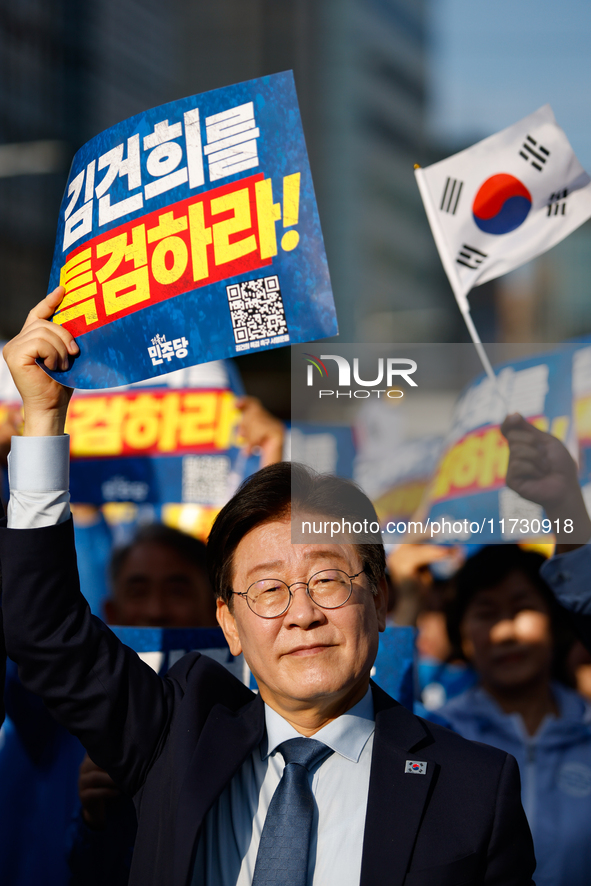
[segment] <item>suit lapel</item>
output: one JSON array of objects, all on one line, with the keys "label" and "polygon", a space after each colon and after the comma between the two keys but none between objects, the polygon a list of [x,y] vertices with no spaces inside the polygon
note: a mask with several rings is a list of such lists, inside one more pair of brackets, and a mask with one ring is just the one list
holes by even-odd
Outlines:
[{"label": "suit lapel", "polygon": [[192,862],[195,840],[205,815],[247,757],[262,739],[265,727],[264,705],[258,694],[254,699],[236,713],[221,705],[214,706],[207,719],[188,767],[179,796],[176,819],[174,866],[175,874],[173,883],[181,885],[187,882]]},{"label": "suit lapel", "polygon": [[428,762],[426,775],[404,773],[407,759],[428,760],[424,752],[410,753],[418,743],[430,744],[429,734],[416,717],[373,685],[376,722],[364,838],[360,886],[374,886],[385,882],[385,876],[389,886],[401,886],[405,877],[434,774],[435,763]]}]

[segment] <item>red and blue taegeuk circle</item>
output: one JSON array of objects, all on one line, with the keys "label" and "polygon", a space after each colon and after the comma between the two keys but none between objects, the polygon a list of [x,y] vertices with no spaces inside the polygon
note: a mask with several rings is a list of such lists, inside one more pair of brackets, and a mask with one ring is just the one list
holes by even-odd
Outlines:
[{"label": "red and blue taegeuk circle", "polygon": [[526,219],[532,206],[532,198],[530,193],[523,183],[515,177],[506,173],[500,173],[490,177],[481,185],[474,199],[472,208],[474,221],[480,230],[493,235],[501,235],[516,230]]}]

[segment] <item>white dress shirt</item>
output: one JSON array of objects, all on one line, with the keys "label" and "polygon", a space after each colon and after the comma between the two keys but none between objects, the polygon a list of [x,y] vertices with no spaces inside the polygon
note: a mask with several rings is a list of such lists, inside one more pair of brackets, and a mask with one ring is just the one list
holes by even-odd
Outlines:
[{"label": "white dress shirt", "polygon": [[[363,842],[375,724],[372,694],[369,688],[362,700],[347,712],[317,732],[313,737],[333,749],[334,753],[310,773],[311,787],[316,801],[308,866],[307,886],[359,886]],[[302,736],[283,718],[265,704],[266,734],[261,743],[244,763],[207,815],[198,847],[192,886],[251,886],[261,833],[269,804],[283,773],[284,760],[277,748],[284,740]],[[13,437],[9,466],[10,499],[8,507],[8,526],[13,529],[38,528],[63,522],[69,518],[69,436],[58,437]]]},{"label": "white dress shirt", "polygon": [[[311,788],[316,801],[312,831],[307,882],[309,886],[359,886],[362,850],[375,722],[371,689],[363,699],[346,713],[314,734],[313,738],[332,748],[334,753],[310,773]],[[284,760],[277,748],[284,740],[302,736],[277,713],[265,705],[266,736],[240,769],[207,815],[198,849],[192,886],[251,886],[261,834],[269,804],[283,774]]]}]

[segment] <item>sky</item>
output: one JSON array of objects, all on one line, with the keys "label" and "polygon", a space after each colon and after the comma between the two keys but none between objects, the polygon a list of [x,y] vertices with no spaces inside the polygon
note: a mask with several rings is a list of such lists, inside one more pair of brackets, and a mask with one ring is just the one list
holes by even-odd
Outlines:
[{"label": "sky", "polygon": [[430,31],[430,72],[429,129],[447,148],[463,147],[510,125],[545,104],[550,102],[558,123],[564,130],[583,167],[591,174],[591,5],[588,0],[443,0],[428,0]]}]

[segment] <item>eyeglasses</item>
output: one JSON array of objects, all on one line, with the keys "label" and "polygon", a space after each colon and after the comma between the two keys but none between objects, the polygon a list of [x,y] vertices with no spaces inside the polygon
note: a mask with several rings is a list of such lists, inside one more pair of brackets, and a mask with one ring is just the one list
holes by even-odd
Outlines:
[{"label": "eyeglasses", "polygon": [[307,596],[322,609],[336,609],[345,605],[351,596],[353,587],[352,580],[364,573],[364,569],[352,576],[339,569],[328,569],[316,573],[306,582],[301,581],[288,585],[279,579],[262,579],[254,583],[244,592],[231,592],[235,595],[244,597],[249,608],[259,617],[269,619],[281,616],[289,609],[293,595],[291,588],[297,585],[305,585]]}]

